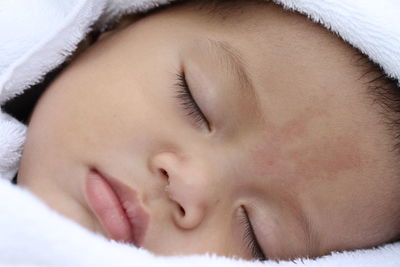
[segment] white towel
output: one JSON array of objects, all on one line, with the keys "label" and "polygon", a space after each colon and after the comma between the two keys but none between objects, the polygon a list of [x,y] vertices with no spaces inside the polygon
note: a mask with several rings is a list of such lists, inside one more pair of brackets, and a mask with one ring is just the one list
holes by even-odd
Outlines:
[{"label": "white towel", "polygon": [[226,267],[320,267],[346,266],[365,267],[399,267],[400,244],[388,245],[376,249],[339,253],[313,260],[283,261],[279,263],[273,262],[262,263],[258,262],[251,262],[207,255],[199,256],[183,256],[167,257],[155,256],[145,250],[114,242],[108,241],[102,236],[93,234],[75,223],[59,215],[51,210],[29,192],[13,185],[8,181],[0,180],[0,264],[31,266],[51,266],[64,267],[94,266],[98,267],[107,266],[129,266],[152,267],[156,266],[171,267]]},{"label": "white towel", "polygon": [[[0,264],[18,264],[26,266],[133,266],[153,266],[157,265],[168,266],[254,266],[262,264],[209,256],[157,257],[145,251],[108,241],[101,237],[93,234],[67,219],[50,210],[30,193],[12,185],[6,180],[12,178],[16,172],[25,136],[25,126],[0,111]],[[101,16],[100,24],[126,13],[146,10],[158,5],[168,3],[169,0],[0,0],[0,105],[39,81],[47,73],[63,62],[67,56],[72,54],[80,40],[85,36],[94,22]],[[383,68],[389,76],[400,79],[400,0],[273,0],[285,7],[305,14],[315,21],[336,32],[345,40],[366,54]],[[262,266],[364,266],[379,266],[383,267],[400,266],[400,244],[393,244],[373,249],[339,253],[317,259],[294,262],[268,263]]]}]

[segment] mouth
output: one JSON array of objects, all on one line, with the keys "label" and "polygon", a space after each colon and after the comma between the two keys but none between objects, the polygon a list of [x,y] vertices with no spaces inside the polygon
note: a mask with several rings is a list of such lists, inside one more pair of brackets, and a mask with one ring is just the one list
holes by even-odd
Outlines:
[{"label": "mouth", "polygon": [[86,178],[86,199],[90,208],[107,234],[109,238],[120,242],[133,244],[137,247],[141,247],[145,236],[149,221],[149,216],[145,211],[141,205],[136,192],[130,187],[116,179],[99,172],[97,169],[91,169]]}]

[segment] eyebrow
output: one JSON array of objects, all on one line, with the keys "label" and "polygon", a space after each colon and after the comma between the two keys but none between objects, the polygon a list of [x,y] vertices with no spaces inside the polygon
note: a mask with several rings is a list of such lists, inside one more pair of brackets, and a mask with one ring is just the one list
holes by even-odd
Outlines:
[{"label": "eyebrow", "polygon": [[309,218],[303,214],[301,219],[300,219],[304,233],[305,233],[305,238],[306,250],[308,254],[307,256],[309,257],[313,257],[313,251],[318,248],[318,245],[316,233],[314,230],[313,226]]},{"label": "eyebrow", "polygon": [[221,60],[222,65],[226,65],[225,66],[229,72],[230,71],[233,76],[236,77],[239,82],[240,87],[245,93],[249,93],[253,95],[257,101],[258,104],[258,99],[253,83],[247,70],[246,65],[243,60],[241,54],[239,50],[235,48],[229,43],[225,41],[221,41],[209,38],[207,39],[211,54],[212,50],[217,51],[222,53],[216,53],[214,54],[217,58]]},{"label": "eyebrow", "polygon": [[319,245],[319,238],[317,234],[318,234],[315,230],[311,221],[302,207],[296,204],[287,204],[289,205],[289,209],[291,209],[292,213],[294,216],[298,221],[301,227],[304,234],[304,238],[306,249],[307,254],[308,253],[307,257],[313,257],[313,254],[315,254],[315,250],[318,249]]}]

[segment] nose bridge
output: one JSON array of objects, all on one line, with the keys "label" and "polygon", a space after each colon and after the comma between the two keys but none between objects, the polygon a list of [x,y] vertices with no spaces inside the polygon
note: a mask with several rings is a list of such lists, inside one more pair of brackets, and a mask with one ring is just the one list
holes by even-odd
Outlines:
[{"label": "nose bridge", "polygon": [[180,227],[187,229],[195,228],[204,220],[211,207],[215,202],[216,195],[213,192],[213,179],[210,174],[211,172],[210,167],[203,161],[187,156],[183,156],[173,152],[163,152],[155,155],[153,162],[153,168],[167,180],[166,192],[168,197],[171,201],[175,202],[176,206],[172,212],[175,223]]}]

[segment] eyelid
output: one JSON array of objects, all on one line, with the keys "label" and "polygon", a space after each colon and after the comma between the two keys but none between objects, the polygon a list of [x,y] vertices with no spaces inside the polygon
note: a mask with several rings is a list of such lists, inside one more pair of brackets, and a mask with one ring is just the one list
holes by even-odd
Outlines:
[{"label": "eyelid", "polygon": [[241,206],[242,214],[243,212],[243,217],[242,224],[244,224],[245,229],[244,240],[246,241],[246,245],[251,251],[254,258],[260,261],[264,261],[268,259],[265,254],[257,239],[257,237],[254,231],[254,229],[252,225],[247,211],[244,206]]},{"label": "eyelid", "polygon": [[177,80],[176,87],[178,88],[176,97],[182,102],[180,104],[187,113],[186,115],[192,118],[196,125],[203,124],[206,126],[208,131],[211,132],[211,128],[210,124],[208,120],[194,98],[191,91],[186,79],[185,72],[181,71],[177,73]]}]

